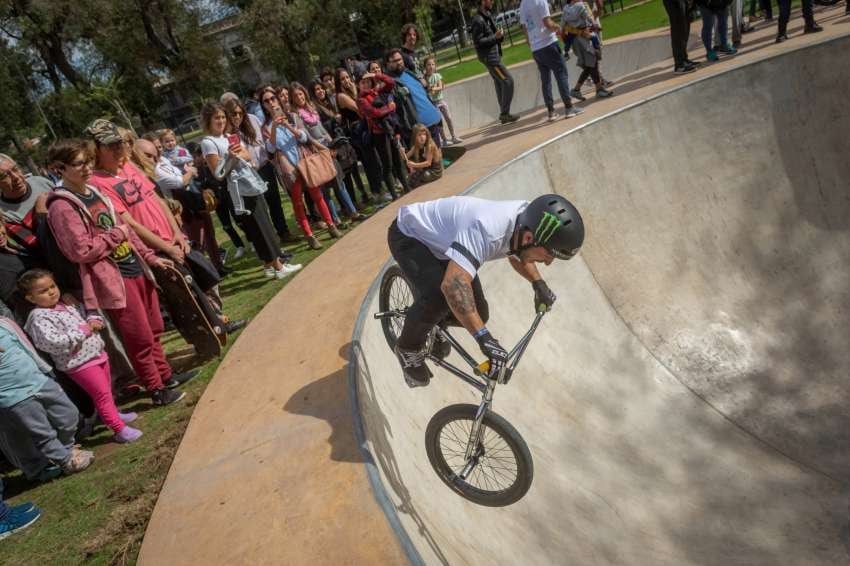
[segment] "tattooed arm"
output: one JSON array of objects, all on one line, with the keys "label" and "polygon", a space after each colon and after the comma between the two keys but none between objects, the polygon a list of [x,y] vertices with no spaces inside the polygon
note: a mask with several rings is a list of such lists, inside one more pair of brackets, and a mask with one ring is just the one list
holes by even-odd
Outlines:
[{"label": "tattooed arm", "polygon": [[459,322],[472,334],[485,326],[477,310],[472,285],[472,278],[470,274],[454,261],[450,261],[441,285],[441,289],[451,310]]}]

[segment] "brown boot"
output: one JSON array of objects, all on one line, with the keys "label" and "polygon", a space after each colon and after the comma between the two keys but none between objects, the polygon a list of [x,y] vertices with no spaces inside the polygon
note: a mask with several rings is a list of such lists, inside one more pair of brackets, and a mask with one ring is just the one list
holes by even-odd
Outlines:
[{"label": "brown boot", "polygon": [[322,244],[319,241],[315,236],[311,235],[312,236],[307,236],[307,241],[310,248],[314,250],[318,250],[323,248]]},{"label": "brown boot", "polygon": [[341,238],[342,234],[338,228],[334,225],[330,225],[328,228],[328,233],[334,238]]}]

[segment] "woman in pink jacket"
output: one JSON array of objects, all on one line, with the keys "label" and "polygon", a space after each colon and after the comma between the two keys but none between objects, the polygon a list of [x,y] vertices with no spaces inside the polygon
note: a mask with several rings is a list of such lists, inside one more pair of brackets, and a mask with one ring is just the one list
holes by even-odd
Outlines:
[{"label": "woman in pink jacket", "polygon": [[85,308],[90,310],[103,309],[118,329],[131,362],[142,383],[151,394],[154,404],[166,405],[182,399],[186,394],[166,388],[172,374],[160,342],[163,326],[153,276],[148,266],[168,266],[171,261],[157,257],[115,213],[111,201],[87,183],[92,174],[93,150],[87,141],[72,139],[60,141],[52,145],[48,153],[48,160],[62,176],[62,186],[53,192],[48,199],[48,222],[63,256],[78,265]]}]

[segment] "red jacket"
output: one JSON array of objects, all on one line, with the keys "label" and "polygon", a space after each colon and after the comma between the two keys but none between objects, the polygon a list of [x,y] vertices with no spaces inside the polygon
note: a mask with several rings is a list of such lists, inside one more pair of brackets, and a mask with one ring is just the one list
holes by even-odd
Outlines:
[{"label": "red jacket", "polygon": [[395,81],[390,77],[378,72],[372,80],[383,83],[382,87],[359,92],[357,101],[357,105],[360,112],[366,119],[372,133],[380,134],[384,131],[377,122],[395,110],[388,105],[377,108],[372,106],[372,101],[380,94],[388,94],[393,92],[395,88]]},{"label": "red jacket", "polygon": [[[66,189],[56,189],[47,200],[49,225],[62,254],[70,261],[78,264],[84,304],[87,309],[123,309],[126,305],[126,297],[123,279],[116,264],[110,258],[111,252],[125,240],[124,233],[117,226],[123,223],[120,216],[116,215],[109,199],[89,186],[106,204],[113,218],[116,227],[105,230],[96,225],[87,208],[75,195]],[[131,228],[129,232],[129,243],[146,277],[153,282],[153,275],[146,263],[156,258],[154,252],[141,241]]]}]

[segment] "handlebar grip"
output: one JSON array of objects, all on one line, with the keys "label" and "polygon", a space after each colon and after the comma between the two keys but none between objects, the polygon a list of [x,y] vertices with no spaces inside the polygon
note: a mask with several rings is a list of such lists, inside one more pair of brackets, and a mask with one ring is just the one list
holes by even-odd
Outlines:
[{"label": "handlebar grip", "polygon": [[540,303],[537,307],[537,312],[540,313],[547,313],[551,308],[552,307],[547,307],[544,303]]}]

